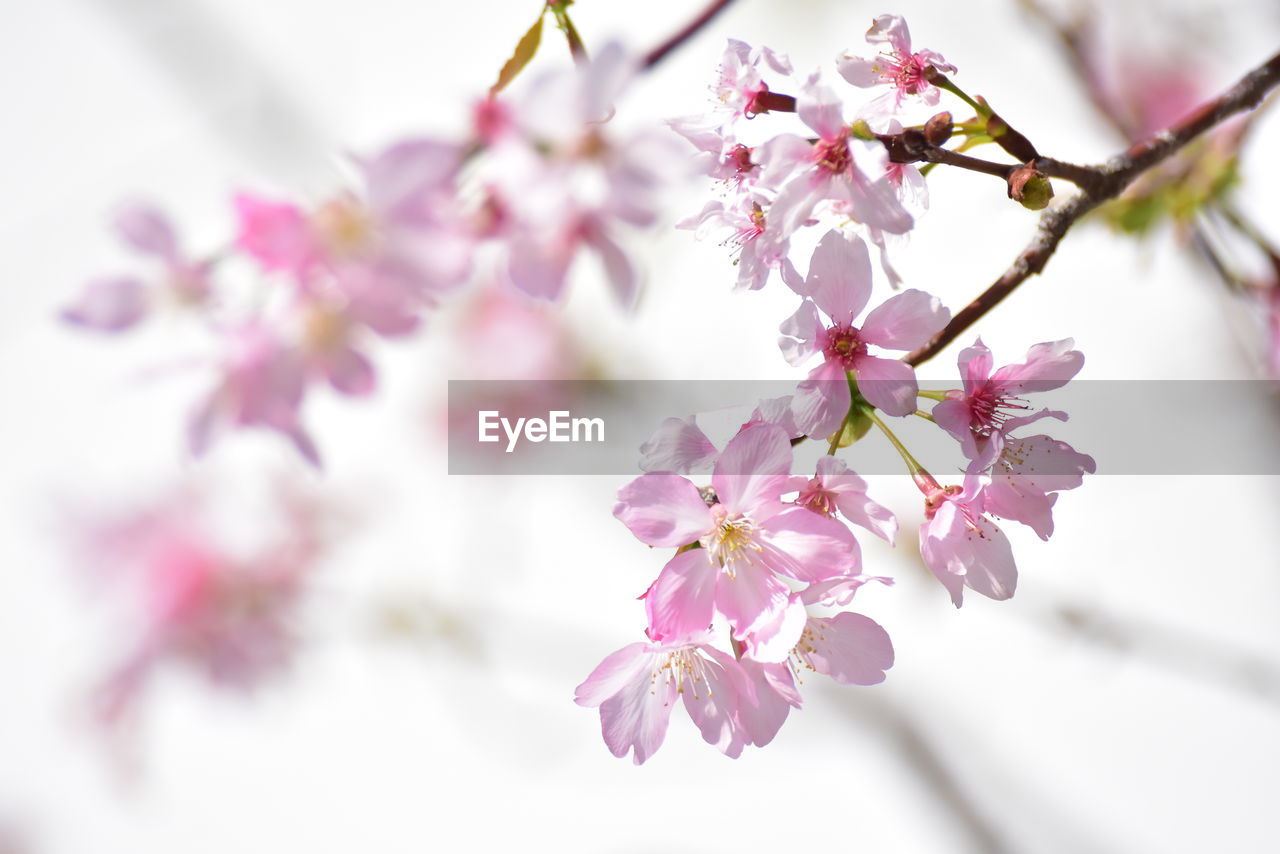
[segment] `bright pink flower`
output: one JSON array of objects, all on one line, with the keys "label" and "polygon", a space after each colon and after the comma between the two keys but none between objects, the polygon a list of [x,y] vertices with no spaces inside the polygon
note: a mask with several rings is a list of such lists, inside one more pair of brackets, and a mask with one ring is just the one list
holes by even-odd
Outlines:
[{"label": "bright pink flower", "polygon": [[237,246],[253,258],[268,272],[285,272],[299,277],[304,276],[310,267],[323,256],[317,236],[303,211],[293,203],[274,201],[243,192],[235,195],[233,201],[238,220]]},{"label": "bright pink flower", "polygon": [[763,168],[756,186],[777,190],[777,195],[767,213],[779,238],[788,238],[810,219],[816,206],[825,200],[847,203],[850,215],[859,222],[898,235],[909,230],[913,223],[885,176],[887,157],[884,147],[877,142],[852,138],[849,124],[843,119],[841,102],[830,88],[819,84],[816,73],[803,86],[797,98],[797,112],[802,121],[818,135],[816,143],[796,135],[782,134],[761,145],[752,156]]},{"label": "bright pink flower", "polygon": [[1017,572],[1010,544],[1001,530],[984,512],[986,478],[971,474],[966,476],[964,486],[941,487],[928,475],[917,476],[917,483],[925,494],[926,520],[919,533],[921,555],[925,563],[948,591],[956,608],[962,606],[963,588],[968,587],[989,598],[1003,600],[1011,597],[1016,589]]},{"label": "bright pink flower", "polygon": [[851,612],[843,612],[831,618],[808,617],[800,638],[785,663],[762,663],[743,658],[741,665],[753,684],[754,703],[740,703],[739,712],[743,728],[754,745],[763,746],[772,741],[791,709],[801,707],[801,698],[797,686],[805,670],[826,675],[845,685],[873,685],[884,681],[886,670],[895,662],[892,643],[886,631],[870,618]]},{"label": "bright pink flower", "polygon": [[604,740],[612,753],[621,758],[631,751],[636,765],[645,762],[663,743],[673,706],[679,697],[705,740],[733,758],[739,756],[748,739],[739,721],[739,708],[754,701],[752,689],[740,665],[734,658],[710,645],[709,633],[701,632],[687,639],[668,642],[638,642],[607,656],[575,691],[575,700],[580,706],[599,707]]},{"label": "bright pink flower", "polygon": [[158,260],[163,274],[154,282],[131,276],[104,277],[90,281],[75,302],[62,311],[61,318],[68,323],[102,332],[124,331],[140,322],[154,306],[165,301],[183,305],[203,304],[209,293],[209,262],[193,260],[183,253],[173,228],[167,217],[156,208],[146,204],[135,203],[124,206],[116,213],[112,224],[122,240],[137,253]]},{"label": "bright pink flower", "polygon": [[764,661],[781,661],[794,643],[803,622],[803,608],[779,576],[807,583],[857,572],[857,545],[845,525],[780,500],[788,485],[792,454],[787,433],[773,424],[753,424],[740,431],[718,457],[712,477],[713,493],[700,491],[693,483],[678,475],[653,473],[641,476],[622,489],[613,513],[642,541],[653,546],[679,548],[695,543],[700,547],[682,550],[668,562],[645,595],[650,635],[658,640],[688,637],[709,627],[716,612],[723,614],[752,657]]},{"label": "bright pink flower", "polygon": [[[893,350],[911,350],[922,345],[945,326],[951,316],[935,296],[913,289],[897,294],[871,311],[860,326],[853,325],[869,301],[872,288],[870,261],[865,244],[858,238],[847,239],[836,231],[827,232],[814,252],[801,294],[806,297],[795,314],[781,325],[780,345],[788,362],[798,366],[820,352],[825,360],[799,385],[793,404],[798,425],[812,436],[826,436],[838,429],[852,402],[845,372],[853,372],[861,396],[889,415],[902,416],[915,412],[917,387],[913,369],[903,361],[869,355],[869,344]],[[830,319],[824,323],[818,313],[820,309]]]},{"label": "bright pink flower", "polygon": [[866,59],[845,53],[837,61],[839,72],[852,85],[862,88],[890,86],[890,91],[872,101],[866,108],[867,113],[885,115],[897,112],[908,97],[917,97],[922,103],[932,106],[939,102],[939,89],[929,81],[932,72],[953,73],[957,70],[939,54],[930,50],[912,51],[909,31],[904,18],[893,15],[883,15],[876,18],[867,33],[866,40],[873,45],[888,45],[876,57]]},{"label": "bright pink flower", "polygon": [[1049,414],[1064,420],[1066,415],[1044,411],[1027,418],[1030,407],[1022,395],[1062,387],[1083,367],[1084,355],[1073,348],[1073,339],[1037,344],[1030,348],[1025,362],[1006,366],[992,372],[993,360],[990,350],[979,339],[974,345],[961,351],[958,361],[964,389],[948,392],[948,399],[937,403],[932,412],[935,422],[959,441],[968,459],[982,461],[982,468],[988,467],[992,458],[999,453],[999,446],[991,446],[995,437],[1004,437],[1014,429]]}]

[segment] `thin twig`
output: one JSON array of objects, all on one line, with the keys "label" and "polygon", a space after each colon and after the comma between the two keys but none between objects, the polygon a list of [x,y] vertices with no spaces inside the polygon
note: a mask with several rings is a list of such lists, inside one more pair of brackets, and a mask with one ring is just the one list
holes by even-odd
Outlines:
[{"label": "thin twig", "polygon": [[1241,79],[1222,95],[1210,101],[1171,127],[1131,146],[1128,150],[1099,167],[1078,167],[1090,173],[1079,175],[1083,182],[1081,191],[1063,204],[1042,215],[1035,236],[1010,267],[985,291],[957,314],[932,341],[903,359],[915,367],[935,356],[1031,276],[1041,272],[1072,225],[1100,204],[1116,197],[1139,176],[1185,146],[1198,136],[1236,114],[1256,107],[1270,90],[1280,84],[1280,53]]},{"label": "thin twig", "polygon": [[695,35],[723,10],[731,4],[734,0],[714,0],[707,8],[687,25],[664,42],[647,53],[641,63],[640,68],[647,70],[661,62],[665,57]]}]

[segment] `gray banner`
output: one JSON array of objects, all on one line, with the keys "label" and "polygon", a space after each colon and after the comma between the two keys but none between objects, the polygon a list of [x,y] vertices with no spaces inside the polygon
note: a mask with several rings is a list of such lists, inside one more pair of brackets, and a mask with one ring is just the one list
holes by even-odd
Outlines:
[{"label": "gray banner", "polygon": [[[794,394],[796,383],[767,381],[449,381],[449,474],[589,474],[630,475],[639,472],[640,448],[667,418],[697,416],[697,423],[720,448],[750,416],[760,400]],[[1099,474],[1280,474],[1280,385],[1264,381],[1073,381],[1063,388],[1025,396],[1031,413],[1045,408],[1067,412],[1071,420],[1043,419],[1014,432],[1019,436],[1048,434],[1095,458]],[[955,440],[927,420],[913,416],[885,420],[912,453],[930,471],[942,476],[963,470],[965,461]],[[896,474],[905,472],[900,456],[875,428],[840,456],[861,475]],[[804,472],[825,449],[825,442],[808,441],[796,446],[796,473]],[[920,407],[928,412],[936,402],[920,398]],[[921,382],[922,388],[945,389],[945,384]]]}]

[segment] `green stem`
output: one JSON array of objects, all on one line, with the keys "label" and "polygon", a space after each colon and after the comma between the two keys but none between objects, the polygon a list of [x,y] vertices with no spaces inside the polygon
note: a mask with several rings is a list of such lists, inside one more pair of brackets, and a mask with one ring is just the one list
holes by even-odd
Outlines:
[{"label": "green stem", "polygon": [[930,78],[929,82],[938,87],[946,90],[960,98],[977,112],[980,116],[987,117],[991,112],[990,107],[980,104],[963,91],[949,78],[939,73],[935,73]]},{"label": "green stem", "polygon": [[863,410],[870,420],[881,430],[903,459],[913,476],[923,473],[927,473],[923,467],[910,453],[897,437],[877,414],[873,408],[869,407]]},{"label": "green stem", "polygon": [[918,389],[917,396],[941,402],[947,399],[948,392],[943,390],[936,390]]}]

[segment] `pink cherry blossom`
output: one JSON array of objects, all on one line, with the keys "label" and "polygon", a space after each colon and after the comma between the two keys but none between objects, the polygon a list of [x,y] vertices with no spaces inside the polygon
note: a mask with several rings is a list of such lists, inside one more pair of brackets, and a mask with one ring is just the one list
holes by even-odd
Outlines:
[{"label": "pink cherry blossom", "polygon": [[713,493],[704,493],[681,475],[653,473],[644,475],[622,489],[613,513],[642,541],[653,546],[683,549],[668,562],[645,595],[650,635],[657,640],[687,637],[708,628],[716,612],[723,614],[752,657],[764,661],[781,661],[794,643],[803,623],[803,607],[780,576],[807,583],[857,572],[857,545],[845,525],[780,500],[788,485],[792,454],[787,434],[774,424],[753,424],[740,431],[717,458],[712,478]]},{"label": "pink cherry blossom", "polygon": [[1078,452],[1066,443],[1041,434],[1028,437],[1003,436],[999,441],[1000,451],[990,469],[990,483],[984,491],[984,508],[989,514],[1027,524],[1044,540],[1048,540],[1053,531],[1052,509],[1056,501],[1058,492],[1082,486],[1084,473],[1095,473],[1096,464],[1092,457]]},{"label": "pink cherry blossom", "polygon": [[282,670],[293,658],[297,641],[292,625],[306,578],[325,550],[324,515],[313,500],[285,491],[271,503],[281,531],[261,530],[256,547],[244,553],[232,553],[212,524],[201,496],[184,492],[152,507],[114,518],[92,520],[78,533],[83,562],[95,571],[97,581],[110,582],[133,612],[129,623],[137,628],[113,671],[98,692],[99,711],[105,724],[115,724],[132,709],[157,667],[168,664],[190,667],[217,687],[246,691]]},{"label": "pink cherry blossom", "polygon": [[664,642],[636,642],[606,657],[575,691],[575,701],[582,706],[599,708],[604,739],[611,752],[620,759],[630,751],[637,766],[652,756],[663,743],[673,705],[682,696],[686,710],[706,741],[733,758],[739,756],[748,739],[739,721],[739,708],[754,702],[753,691],[742,668],[734,658],[711,645],[709,633],[702,632],[689,638]]},{"label": "pink cherry blossom", "polygon": [[885,46],[877,56],[867,59],[845,53],[837,61],[839,72],[852,85],[862,88],[889,86],[890,90],[874,100],[864,108],[870,115],[889,115],[897,112],[907,98],[914,97],[927,106],[937,105],[940,91],[930,80],[932,73],[953,73],[957,70],[939,54],[930,50],[912,51],[909,29],[904,19],[895,15],[882,15],[875,19],[866,36],[868,44]]},{"label": "pink cherry blossom", "polygon": [[664,133],[640,132],[625,134],[611,131],[614,105],[635,73],[635,60],[614,42],[594,54],[591,61],[567,72],[543,75],[512,108],[513,120],[520,133],[489,151],[480,169],[485,183],[494,189],[509,220],[505,235],[509,252],[508,272],[512,282],[531,296],[552,301],[559,298],[572,265],[583,248],[597,254],[619,302],[629,307],[637,297],[638,275],[619,238],[626,227],[648,227],[656,221],[659,199],[673,175],[686,160],[673,153],[674,140]]},{"label": "pink cherry blossom", "polygon": [[736,290],[757,290],[763,287],[774,270],[778,271],[784,281],[794,288],[799,283],[800,277],[788,255],[790,239],[772,234],[770,222],[765,212],[767,202],[762,198],[745,194],[738,197],[735,204],[728,206],[719,201],[709,201],[701,213],[677,223],[677,228],[695,229],[697,236],[701,238],[712,232],[727,235],[722,243],[733,248],[737,267]]},{"label": "pink cherry blossom", "polygon": [[272,329],[260,323],[251,323],[228,331],[226,352],[215,387],[196,409],[189,424],[188,440],[191,453],[200,455],[207,451],[220,431],[228,427],[264,427],[285,435],[310,463],[319,466],[319,453],[313,441],[301,425],[299,411],[303,400],[307,375],[307,364],[302,350],[284,343]]},{"label": "pink cherry blossom", "polygon": [[[780,345],[787,360],[797,367],[819,352],[824,360],[799,386],[793,402],[798,425],[810,435],[826,436],[838,429],[852,402],[846,374],[852,372],[861,395],[871,404],[893,416],[908,415],[916,410],[917,385],[913,369],[903,361],[870,355],[869,344],[893,350],[911,350],[922,345],[945,326],[951,316],[935,296],[913,289],[897,294],[871,311],[860,326],[853,325],[869,301],[872,288],[870,262],[865,244],[859,238],[846,238],[836,231],[827,232],[815,250],[802,290],[805,299],[795,314],[781,325]],[[819,308],[829,318],[825,323],[819,315]]]},{"label": "pink cherry blossom", "polygon": [[948,392],[947,399],[938,403],[931,412],[936,423],[959,441],[966,456],[973,461],[983,457],[985,469],[989,464],[989,458],[999,453],[999,446],[992,447],[993,437],[1003,437],[1016,428],[1046,415],[1055,415],[1065,421],[1066,416],[1045,411],[1030,418],[1023,417],[1031,408],[1021,395],[1063,387],[1083,367],[1084,355],[1073,348],[1073,339],[1037,344],[1030,348],[1025,362],[1006,366],[994,371],[992,353],[979,339],[974,345],[961,351],[958,361],[964,389]]},{"label": "pink cherry blossom", "polygon": [[985,490],[988,484],[986,477],[968,474],[962,486],[942,487],[929,475],[919,474],[915,480],[925,494],[926,520],[919,531],[920,551],[924,562],[948,591],[957,609],[962,605],[964,586],[995,600],[1008,599],[1015,593],[1017,572],[1010,544],[1001,530],[985,513]]},{"label": "pink cherry blossom", "polygon": [[887,154],[879,141],[853,138],[850,125],[843,119],[841,102],[831,89],[819,83],[816,73],[807,80],[797,97],[797,112],[800,119],[818,135],[816,143],[798,135],[780,134],[760,146],[752,156],[763,168],[756,186],[777,191],[777,195],[766,214],[774,225],[778,239],[787,239],[810,219],[816,206],[824,200],[846,203],[851,216],[860,223],[896,234],[907,232],[914,224],[885,177]]},{"label": "pink cherry blossom", "polygon": [[785,663],[762,663],[743,658],[741,664],[752,685],[755,702],[739,704],[739,715],[752,744],[763,746],[772,741],[792,708],[801,708],[801,698],[797,683],[802,683],[804,671],[822,673],[845,685],[873,685],[884,681],[886,670],[895,662],[892,643],[886,631],[870,618],[851,612],[843,612],[831,618],[808,616],[799,640]]},{"label": "pink cherry blossom", "polygon": [[838,512],[843,518],[868,530],[893,545],[898,527],[896,519],[891,511],[869,498],[865,481],[851,470],[843,460],[831,455],[824,455],[818,459],[815,476],[809,479],[797,478],[795,485],[799,492],[796,503],[829,518]]},{"label": "pink cherry blossom", "polygon": [[718,79],[715,90],[721,109],[726,116],[721,124],[730,124],[741,118],[749,118],[769,110],[765,97],[770,90],[768,85],[761,76],[761,64],[778,75],[789,76],[793,69],[787,57],[763,46],[754,48],[739,40],[729,39],[720,66]]},{"label": "pink cherry blossom", "polygon": [[210,262],[194,260],[183,252],[171,223],[161,211],[149,204],[131,203],[121,208],[113,218],[113,225],[121,240],[135,252],[158,261],[161,269],[159,277],[115,276],[102,277],[90,281],[74,302],[61,312],[62,319],[71,324],[101,332],[113,333],[127,330],[143,320],[151,309],[164,302],[189,306],[202,304],[208,298]]}]

